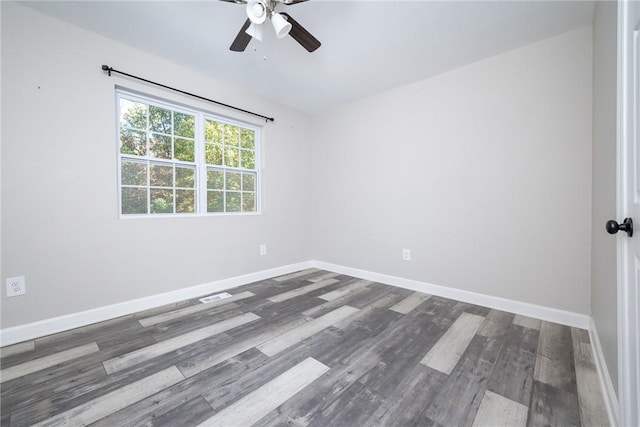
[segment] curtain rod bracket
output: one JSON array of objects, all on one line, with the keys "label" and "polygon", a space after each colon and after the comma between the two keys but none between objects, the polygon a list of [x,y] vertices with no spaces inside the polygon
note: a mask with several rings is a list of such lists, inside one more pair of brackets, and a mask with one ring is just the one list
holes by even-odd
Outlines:
[{"label": "curtain rod bracket", "polygon": [[191,93],[149,80],[133,75],[117,70],[107,65],[102,65],[101,68],[103,71],[107,71],[108,76],[111,76],[113,72],[151,84],[171,90],[193,97],[203,100],[228,108],[248,114],[259,117],[264,118],[266,123],[275,121],[275,119],[271,117],[266,116],[217,101]]}]

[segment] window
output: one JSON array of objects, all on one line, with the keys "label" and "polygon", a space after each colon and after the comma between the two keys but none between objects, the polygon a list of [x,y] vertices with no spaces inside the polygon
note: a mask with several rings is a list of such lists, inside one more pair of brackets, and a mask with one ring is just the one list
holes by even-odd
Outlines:
[{"label": "window", "polygon": [[258,162],[258,128],[216,117],[201,111],[186,109],[121,91],[117,91],[118,119],[120,213],[124,216],[165,214],[184,215],[215,213],[255,213],[259,211],[258,206],[259,171],[256,166]]}]

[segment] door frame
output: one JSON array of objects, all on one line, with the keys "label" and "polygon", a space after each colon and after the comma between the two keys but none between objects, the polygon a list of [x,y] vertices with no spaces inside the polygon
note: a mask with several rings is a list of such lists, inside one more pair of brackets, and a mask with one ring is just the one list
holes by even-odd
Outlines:
[{"label": "door frame", "polygon": [[[618,385],[619,419],[620,426],[631,426],[640,425],[640,411],[638,402],[640,394],[640,341],[638,337],[640,310],[635,304],[640,298],[629,273],[632,263],[637,264],[636,259],[629,250],[631,239],[619,238],[617,242],[618,262],[617,283],[618,339]],[[635,170],[628,170],[630,157],[636,156],[634,148],[634,131],[631,127],[633,123],[631,113],[640,111],[637,94],[634,94],[633,77],[629,72],[633,58],[633,40],[630,46],[628,33],[640,28],[630,29],[632,16],[630,9],[635,7],[640,9],[640,2],[636,0],[620,0],[618,4],[618,37],[617,48],[618,52],[617,117],[617,218],[632,217],[640,226],[640,218],[627,210],[628,187],[635,186]],[[634,265],[634,270],[640,271],[640,265]],[[636,43],[640,42],[636,33]]]}]

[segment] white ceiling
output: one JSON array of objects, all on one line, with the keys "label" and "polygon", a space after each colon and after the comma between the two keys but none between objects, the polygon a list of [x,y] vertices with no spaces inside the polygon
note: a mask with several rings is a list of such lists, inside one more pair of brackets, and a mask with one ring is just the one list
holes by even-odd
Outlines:
[{"label": "white ceiling", "polygon": [[[262,96],[310,113],[317,113],[338,105],[429,77],[474,61],[592,23],[594,1],[342,1],[314,0],[290,6],[279,6],[278,10],[287,12],[323,43],[315,53],[309,53],[289,37],[279,41],[267,27],[263,42],[252,41],[244,53],[231,52],[228,48],[246,18],[244,5],[213,0],[205,1],[63,1],[25,2],[29,6],[63,20],[223,80],[239,84]],[[125,72],[127,64],[109,64]]]}]

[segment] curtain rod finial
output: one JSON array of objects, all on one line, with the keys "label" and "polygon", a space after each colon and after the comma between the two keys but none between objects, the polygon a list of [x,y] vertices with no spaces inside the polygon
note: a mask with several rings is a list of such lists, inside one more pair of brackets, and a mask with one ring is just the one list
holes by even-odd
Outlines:
[{"label": "curtain rod finial", "polygon": [[111,74],[112,68],[110,66],[106,65],[102,65],[101,68],[102,70],[107,71],[108,71],[108,75],[111,76]]}]

